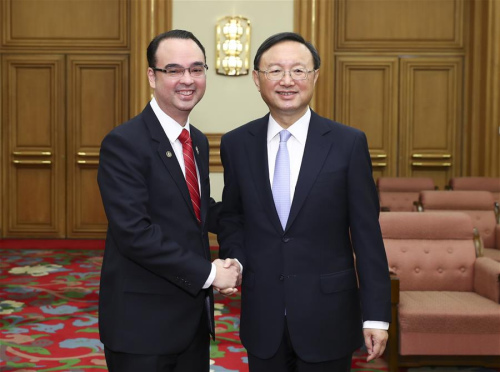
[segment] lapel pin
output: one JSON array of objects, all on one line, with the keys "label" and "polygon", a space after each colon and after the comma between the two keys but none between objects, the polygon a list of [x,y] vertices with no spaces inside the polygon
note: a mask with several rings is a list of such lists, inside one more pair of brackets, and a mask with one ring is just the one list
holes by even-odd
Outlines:
[{"label": "lapel pin", "polygon": [[195,146],[195,148],[197,155],[199,155],[199,151],[197,146]]},{"label": "lapel pin", "polygon": [[166,155],[169,159],[170,158],[172,157],[172,152],[168,151],[167,150]]}]

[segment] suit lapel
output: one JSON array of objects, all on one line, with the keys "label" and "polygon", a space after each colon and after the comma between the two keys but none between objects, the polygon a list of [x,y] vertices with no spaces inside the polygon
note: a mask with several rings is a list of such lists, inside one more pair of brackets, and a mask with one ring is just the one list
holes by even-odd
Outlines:
[{"label": "suit lapel", "polygon": [[269,176],[268,158],[267,149],[267,134],[269,114],[256,122],[249,130],[248,140],[246,142],[246,150],[253,179],[259,197],[267,215],[269,216],[272,223],[279,233],[283,231],[276,209],[272,193]]},{"label": "suit lapel", "polygon": [[297,183],[286,228],[285,231],[289,228],[298,214],[323,166],[325,160],[329,152],[332,143],[326,135],[331,129],[318,115],[312,112],[305,148]]},{"label": "suit lapel", "polygon": [[178,188],[188,207],[192,212],[194,218],[196,218],[185,179],[169,140],[164,131],[160,123],[149,104],[148,104],[143,112],[145,120],[144,120],[151,134],[153,140],[158,143],[157,152]]}]

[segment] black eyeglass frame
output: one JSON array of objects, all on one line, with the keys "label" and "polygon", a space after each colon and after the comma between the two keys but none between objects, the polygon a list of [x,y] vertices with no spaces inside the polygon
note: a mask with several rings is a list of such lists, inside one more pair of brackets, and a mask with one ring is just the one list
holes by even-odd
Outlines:
[{"label": "black eyeglass frame", "polygon": [[[178,76],[179,78],[185,74],[186,70],[188,70],[190,75],[191,76],[197,78],[197,77],[206,76],[206,72],[209,68],[207,64],[202,64],[204,65],[199,64],[201,65],[195,65],[188,68],[187,68],[180,66],[172,66],[168,68],[171,68],[181,70],[182,68],[182,74]],[[204,74],[202,75],[197,76],[193,76],[191,70],[192,68],[196,68],[203,67],[204,69]],[[168,75],[168,70],[167,68],[149,67],[154,71],[156,71],[164,73]]]}]

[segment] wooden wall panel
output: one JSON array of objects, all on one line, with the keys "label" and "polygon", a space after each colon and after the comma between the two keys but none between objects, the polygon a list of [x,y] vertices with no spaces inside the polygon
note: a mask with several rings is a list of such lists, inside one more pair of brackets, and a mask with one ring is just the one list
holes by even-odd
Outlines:
[{"label": "wooden wall panel", "polygon": [[336,100],[336,119],[345,124],[361,129],[367,134],[375,177],[392,174],[397,171],[397,135],[398,113],[397,109],[398,103],[398,57],[338,56],[335,70],[337,74],[335,94]]},{"label": "wooden wall panel", "polygon": [[75,48],[90,47],[94,50],[100,48],[126,48],[129,42],[128,38],[127,27],[129,16],[129,0],[73,0],[69,1],[61,0],[4,0],[1,4],[4,13],[3,26],[3,47],[25,47],[32,46],[37,48],[46,47],[54,47]]},{"label": "wooden wall panel", "polygon": [[338,37],[337,46],[341,49],[361,48],[372,49],[396,48],[413,49],[433,49],[462,48],[464,43],[463,38],[463,0],[420,0],[416,1],[408,0],[338,0]]},{"label": "wooden wall panel", "polygon": [[100,144],[105,135],[116,126],[128,119],[128,58],[124,56],[68,56],[68,109],[71,114],[68,118],[68,158],[67,231],[68,237],[91,236],[99,237],[106,231],[107,223],[96,181]]},{"label": "wooden wall panel", "polygon": [[496,0],[490,0],[488,3],[488,45],[487,72],[488,76],[486,88],[487,92],[486,97],[486,112],[485,134],[486,139],[484,148],[485,154],[485,166],[486,174],[493,176],[500,177],[500,52],[499,48],[500,42],[500,3]]},{"label": "wooden wall panel", "polygon": [[47,237],[63,237],[65,233],[64,223],[65,193],[65,145],[64,106],[60,104],[64,99],[64,56],[50,55],[29,56],[25,55],[5,55],[2,59],[3,85],[2,94],[4,98],[3,113],[3,159],[2,164],[5,189],[3,196],[3,235],[7,237],[28,236],[33,235]]},{"label": "wooden wall panel", "polygon": [[405,156],[401,161],[401,176],[432,176],[439,187],[443,189],[450,177],[459,173],[461,161],[460,156],[460,151],[462,127],[462,106],[463,68],[462,57],[421,57],[419,58],[402,58],[401,63],[401,96],[400,109],[401,151]]}]

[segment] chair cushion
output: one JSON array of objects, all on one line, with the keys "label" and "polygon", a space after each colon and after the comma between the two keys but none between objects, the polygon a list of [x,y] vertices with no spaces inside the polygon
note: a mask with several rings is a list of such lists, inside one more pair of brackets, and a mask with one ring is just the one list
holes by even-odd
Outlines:
[{"label": "chair cushion", "polygon": [[[400,291],[399,316],[400,350],[401,354],[412,355],[478,355],[500,355],[500,305],[473,292],[427,291]],[[466,342],[469,338],[475,342],[479,342],[480,348],[476,347],[470,342]]]},{"label": "chair cushion", "polygon": [[491,192],[487,191],[438,191],[434,190],[430,191],[429,190],[420,192],[420,200],[425,210],[477,210],[494,211],[494,201]]},{"label": "chair cushion", "polygon": [[417,332],[471,334],[485,334],[494,333],[500,335],[500,304],[496,303],[473,292],[439,291],[400,291],[399,324],[401,332]]},{"label": "chair cushion", "polygon": [[495,231],[496,221],[494,209],[494,202],[492,194],[487,191],[424,191],[420,193],[420,200],[423,205],[425,211],[453,210],[466,212],[471,217],[473,226],[477,228],[486,248],[494,248],[496,244]]},{"label": "chair cushion", "polygon": [[383,237],[385,239],[423,239],[428,240],[432,239],[443,240],[473,240],[473,226],[470,217],[464,212],[450,211],[444,212],[433,212],[425,213],[407,212],[389,213],[385,212],[381,213],[379,219]]},{"label": "chair cushion", "polygon": [[500,262],[500,250],[492,248],[484,248],[483,252],[484,256]]},{"label": "chair cushion", "polygon": [[404,192],[418,192],[424,190],[434,190],[434,182],[432,178],[422,177],[381,177],[377,179],[377,186],[379,191]]},{"label": "chair cushion", "polygon": [[454,190],[480,190],[489,191],[495,193],[500,193],[500,177],[455,177],[450,179],[450,187]]},{"label": "chair cushion", "polygon": [[402,291],[412,290],[435,291],[472,291],[474,287],[474,272],[475,252],[472,241],[460,240],[400,240],[384,239],[385,248],[387,253],[389,269],[397,275],[400,281],[400,287]]}]

